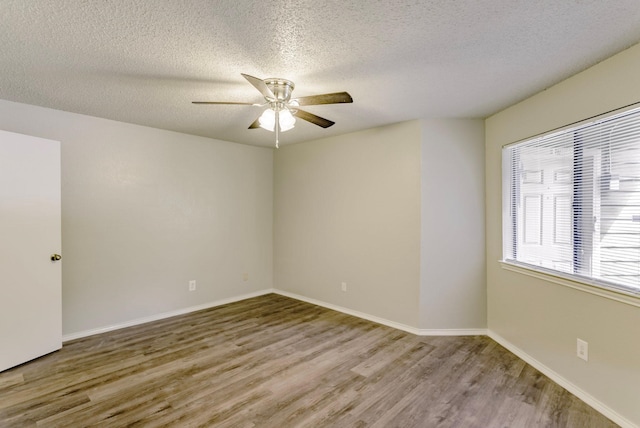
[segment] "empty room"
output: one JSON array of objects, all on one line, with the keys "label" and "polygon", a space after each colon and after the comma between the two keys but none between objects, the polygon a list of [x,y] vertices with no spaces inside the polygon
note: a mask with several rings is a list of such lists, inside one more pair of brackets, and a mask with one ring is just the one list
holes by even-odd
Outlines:
[{"label": "empty room", "polygon": [[3,0],[0,9],[0,427],[640,427],[640,4],[635,0],[450,1],[120,0]]}]

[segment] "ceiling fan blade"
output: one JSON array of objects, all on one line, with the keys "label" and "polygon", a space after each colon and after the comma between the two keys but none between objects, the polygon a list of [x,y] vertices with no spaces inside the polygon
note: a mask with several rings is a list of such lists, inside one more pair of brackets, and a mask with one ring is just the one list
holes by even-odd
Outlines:
[{"label": "ceiling fan blade", "polygon": [[256,129],[260,127],[260,123],[259,121],[260,117],[259,117],[247,128],[250,129]]},{"label": "ceiling fan blade", "polygon": [[269,100],[275,100],[276,98],[272,91],[269,88],[263,80],[256,77],[241,73],[243,77],[257,89],[258,89],[265,98]]},{"label": "ceiling fan blade", "polygon": [[327,128],[335,124],[335,122],[329,120],[303,110],[297,109],[297,111],[291,113],[295,116],[314,124],[324,128]]},{"label": "ceiling fan blade", "polygon": [[193,104],[204,104],[225,105],[254,105],[254,103],[238,102],[226,102],[206,101],[192,101]]},{"label": "ceiling fan blade", "polygon": [[291,101],[297,101],[299,106],[314,105],[328,104],[347,103],[352,103],[353,101],[352,97],[346,92],[339,92],[335,93],[331,93],[311,96],[301,97]]}]

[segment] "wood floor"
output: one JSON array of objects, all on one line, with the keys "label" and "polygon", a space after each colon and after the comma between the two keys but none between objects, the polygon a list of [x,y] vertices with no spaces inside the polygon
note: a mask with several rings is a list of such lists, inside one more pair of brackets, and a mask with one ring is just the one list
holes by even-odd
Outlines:
[{"label": "wood floor", "polygon": [[613,423],[487,337],[421,337],[285,297],[273,294],[66,343],[62,350],[0,374],[0,427],[165,427],[539,427],[614,427]]}]

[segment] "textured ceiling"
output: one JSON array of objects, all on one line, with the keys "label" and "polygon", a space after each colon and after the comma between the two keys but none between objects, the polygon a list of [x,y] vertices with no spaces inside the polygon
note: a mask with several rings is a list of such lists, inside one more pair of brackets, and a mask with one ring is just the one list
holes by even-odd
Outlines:
[{"label": "textured ceiling", "polygon": [[261,94],[239,75],[244,72],[261,78],[280,77],[295,81],[294,97],[347,90],[354,98],[354,104],[312,106],[306,110],[337,122],[326,130],[302,121],[280,138],[283,145],[418,118],[445,117],[485,117],[556,83],[640,41],[640,2],[636,0],[442,0],[438,1],[416,0],[278,0],[1,0],[0,7],[0,98],[9,100],[247,144],[272,146],[274,137],[269,131],[246,129],[262,110],[253,106],[192,105],[191,100],[213,100],[262,102]]}]

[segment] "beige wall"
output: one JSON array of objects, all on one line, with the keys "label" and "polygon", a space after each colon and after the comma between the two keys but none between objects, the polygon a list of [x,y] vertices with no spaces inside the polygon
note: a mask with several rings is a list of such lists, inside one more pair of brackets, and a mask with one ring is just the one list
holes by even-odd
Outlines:
[{"label": "beige wall", "polygon": [[[395,125],[282,147],[275,153],[274,180],[274,224],[275,244],[274,283],[278,289],[414,327],[418,327],[420,261],[420,146],[421,122],[414,121]],[[347,282],[347,292],[340,291],[342,281]]]},{"label": "beige wall", "polygon": [[[640,308],[611,300],[550,282],[501,269],[498,261],[501,257],[501,146],[561,126],[636,102],[640,101],[640,44],[629,49],[533,97],[490,117],[486,122],[486,200],[487,268],[489,329],[633,423],[640,424]],[[589,363],[576,358],[576,341],[578,337],[589,342]]]},{"label": "beige wall", "polygon": [[[474,250],[482,240],[481,215],[466,219],[465,210],[481,211],[482,146],[475,139],[481,131],[481,121],[451,120],[415,121],[284,147],[276,152],[274,177],[273,149],[251,147],[0,100],[0,127],[9,131],[59,140],[62,144],[63,260],[63,331],[66,336],[112,326],[272,288],[275,265],[277,288],[420,329],[484,328],[484,304],[481,255]],[[454,270],[450,235],[463,233],[472,243],[464,248],[478,256],[463,270],[458,262]],[[440,185],[450,163],[463,166],[461,176],[448,177],[448,187]],[[187,282],[197,280],[197,292],[187,292]],[[454,211],[456,216],[432,209],[432,204]],[[341,292],[341,283],[346,281],[348,292]],[[278,258],[273,261],[274,238]]]},{"label": "beige wall", "polygon": [[420,303],[420,328],[429,330],[472,329],[486,328],[486,305],[484,217],[484,121],[469,119],[431,119],[422,121],[421,182],[422,213]]},{"label": "beige wall", "polygon": [[[272,149],[251,147],[0,100],[0,129],[61,141],[62,185],[63,315],[63,333],[68,334],[124,323],[129,321],[272,288]],[[192,279],[197,280],[197,291],[189,292],[187,282]],[[242,280],[244,272],[249,273],[249,281]]]},{"label": "beige wall", "polygon": [[[281,290],[422,330],[486,329],[486,301],[484,239],[484,126],[482,120],[447,120],[435,119],[409,122],[284,147],[275,152],[274,183],[275,287]],[[341,282],[347,282],[347,292],[341,292]]]}]

